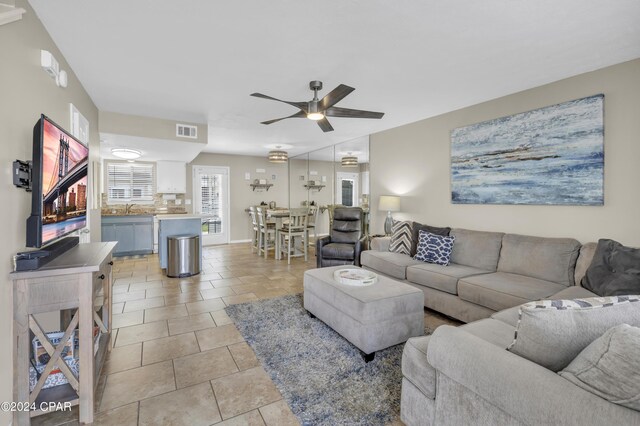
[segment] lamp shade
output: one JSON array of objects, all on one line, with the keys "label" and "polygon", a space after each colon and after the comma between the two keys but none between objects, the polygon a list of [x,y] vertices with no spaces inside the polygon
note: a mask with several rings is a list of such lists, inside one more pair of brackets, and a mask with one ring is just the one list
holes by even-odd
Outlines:
[{"label": "lamp shade", "polygon": [[358,157],[354,156],[343,156],[341,160],[341,165],[344,167],[358,167]]},{"label": "lamp shade", "polygon": [[286,151],[278,150],[273,150],[268,153],[268,158],[269,162],[276,163],[286,163],[288,159],[288,155]]},{"label": "lamp shade", "polygon": [[382,211],[394,212],[400,210],[400,197],[394,196],[382,195],[384,196],[380,196],[378,209]]}]

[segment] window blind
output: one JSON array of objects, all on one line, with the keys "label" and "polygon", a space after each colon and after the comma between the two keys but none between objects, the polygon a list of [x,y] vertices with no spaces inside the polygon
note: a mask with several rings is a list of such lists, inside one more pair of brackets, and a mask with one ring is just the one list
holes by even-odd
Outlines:
[{"label": "window blind", "polygon": [[116,203],[140,201],[153,201],[155,178],[155,167],[151,164],[129,163],[107,163],[107,183],[108,199],[110,203]]}]

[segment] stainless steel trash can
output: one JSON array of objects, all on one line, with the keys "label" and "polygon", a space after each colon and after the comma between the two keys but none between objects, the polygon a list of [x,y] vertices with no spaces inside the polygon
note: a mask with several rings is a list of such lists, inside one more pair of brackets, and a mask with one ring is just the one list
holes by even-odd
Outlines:
[{"label": "stainless steel trash can", "polygon": [[186,235],[174,235],[168,237],[167,251],[168,255],[167,272],[167,277],[180,278],[195,275],[200,272],[200,245],[199,236],[194,234],[188,234]]}]

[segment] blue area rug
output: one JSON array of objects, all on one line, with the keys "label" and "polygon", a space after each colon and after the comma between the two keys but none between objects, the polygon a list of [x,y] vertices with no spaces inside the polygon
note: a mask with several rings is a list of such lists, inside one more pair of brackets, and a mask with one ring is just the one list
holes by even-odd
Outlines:
[{"label": "blue area rug", "polygon": [[358,349],[318,319],[312,319],[304,308],[301,294],[229,306],[225,309],[282,394],[292,411],[303,425],[383,425],[399,419],[401,382],[401,357],[403,345],[398,345],[376,353],[375,359],[367,365]]}]

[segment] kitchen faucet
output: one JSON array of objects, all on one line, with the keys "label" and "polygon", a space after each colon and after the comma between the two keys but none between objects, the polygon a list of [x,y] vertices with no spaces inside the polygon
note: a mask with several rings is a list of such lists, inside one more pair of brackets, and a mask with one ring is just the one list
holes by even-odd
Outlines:
[{"label": "kitchen faucet", "polygon": [[125,214],[130,214],[131,208],[136,204],[125,204]]}]

